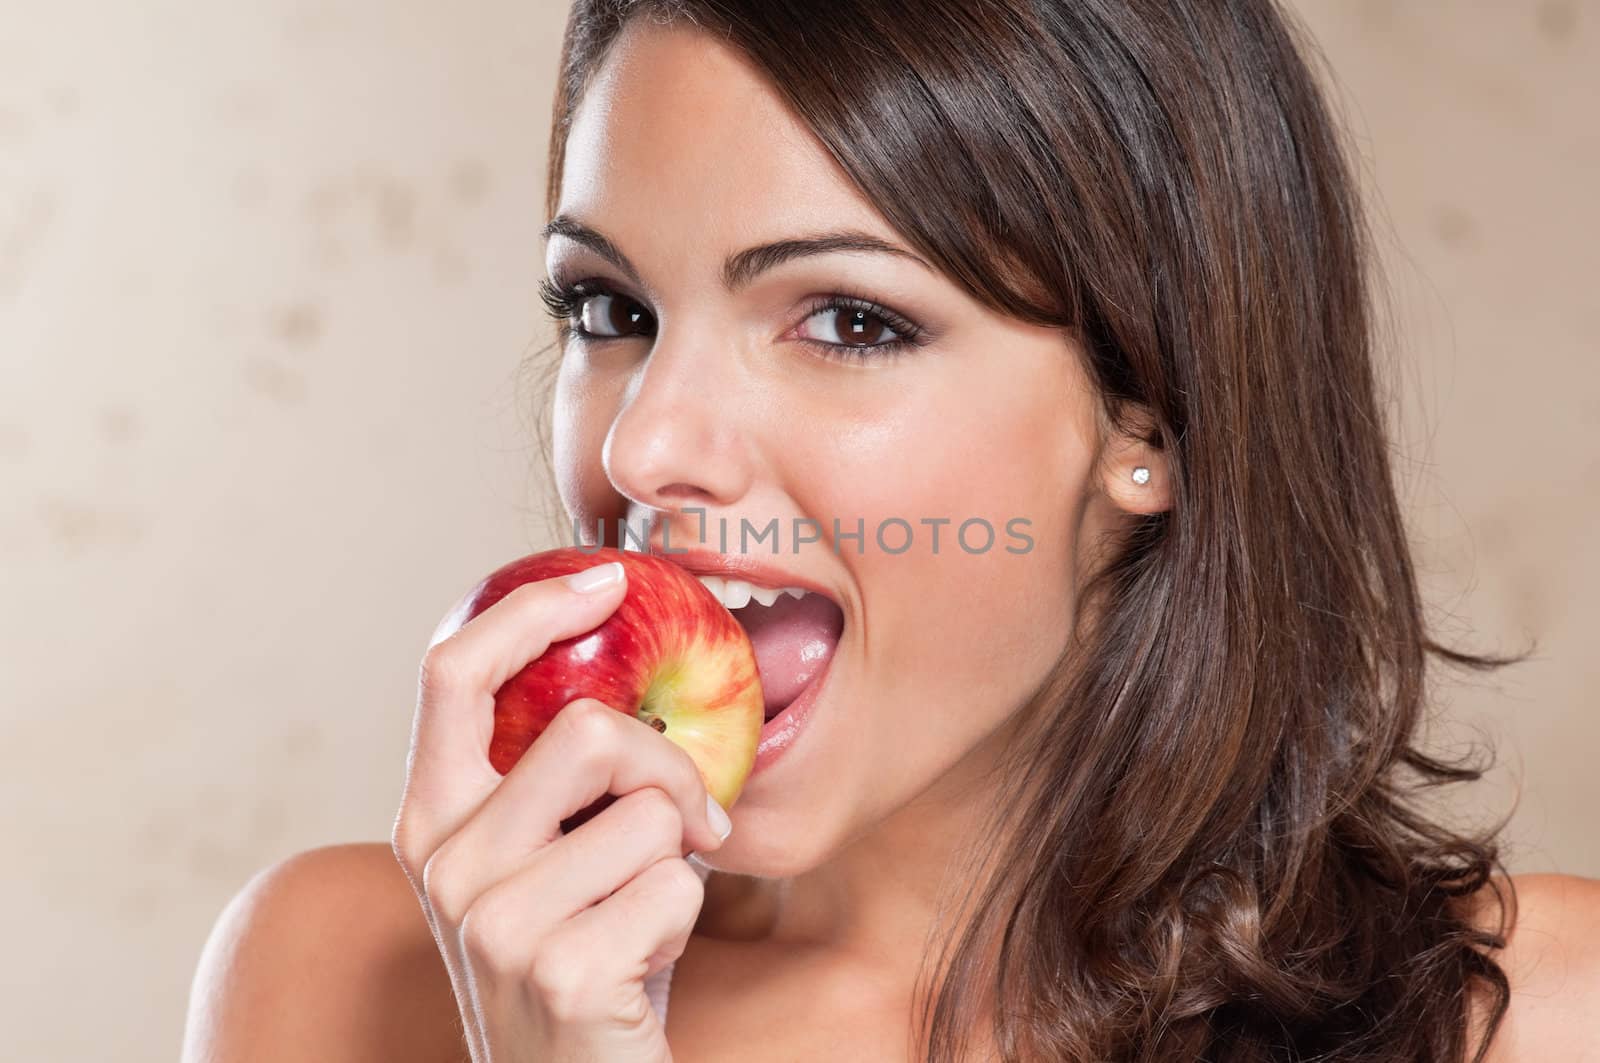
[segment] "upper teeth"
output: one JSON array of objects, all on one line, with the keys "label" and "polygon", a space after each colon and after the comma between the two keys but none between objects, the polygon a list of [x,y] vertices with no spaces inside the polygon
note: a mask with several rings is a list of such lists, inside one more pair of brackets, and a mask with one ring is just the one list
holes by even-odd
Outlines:
[{"label": "upper teeth", "polygon": [[745,607],[753,600],[764,606],[772,606],[782,594],[786,593],[798,599],[807,594],[806,590],[796,587],[773,588],[758,586],[742,580],[712,576],[696,576],[698,580],[711,591],[725,607],[731,610]]}]

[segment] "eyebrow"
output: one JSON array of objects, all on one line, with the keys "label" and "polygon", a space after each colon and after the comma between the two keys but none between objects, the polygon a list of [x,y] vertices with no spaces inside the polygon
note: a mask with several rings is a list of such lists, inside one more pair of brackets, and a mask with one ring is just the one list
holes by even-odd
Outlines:
[{"label": "eyebrow", "polygon": [[[906,259],[932,271],[925,261],[906,249],[867,233],[856,230],[840,231],[779,240],[751,247],[728,256],[723,265],[722,276],[724,286],[731,294],[747,285],[760,274],[792,260],[829,253],[856,252],[889,254]],[[635,284],[644,287],[639,271],[611,240],[595,229],[565,215],[558,215],[542,231],[542,237],[563,236],[585,246],[621,269]]]}]

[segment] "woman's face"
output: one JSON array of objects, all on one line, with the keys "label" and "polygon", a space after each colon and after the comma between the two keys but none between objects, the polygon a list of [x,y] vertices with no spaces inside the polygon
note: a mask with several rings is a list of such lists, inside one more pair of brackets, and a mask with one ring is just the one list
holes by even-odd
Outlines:
[{"label": "woman's face", "polygon": [[[830,592],[845,620],[820,697],[797,743],[750,780],[733,811],[734,833],[709,862],[724,870],[781,878],[802,872],[889,817],[930,812],[976,796],[962,789],[989,755],[983,741],[1008,721],[1045,676],[1067,641],[1081,551],[1116,515],[1092,480],[1098,442],[1094,395],[1065,334],[998,316],[921,263],[739,53],[697,30],[635,23],[622,36],[588,90],[569,132],[558,215],[603,234],[637,272],[636,278],[577,238],[551,235],[546,266],[557,286],[596,281],[617,295],[589,296],[573,323],[610,339],[569,339],[557,384],[555,432],[558,484],[569,515],[584,530],[625,517],[633,530],[670,531],[670,547],[721,551],[715,528],[728,527],[734,553],[742,520],[759,530],[777,517],[780,536],[746,550]],[[846,230],[868,234],[909,253],[833,252],[790,259],[726,288],[724,260],[752,245]],[[878,345],[905,336],[878,317],[809,308],[837,293],[872,301],[918,328],[919,344],[889,351]],[[797,546],[797,517],[824,529],[821,541]],[[957,527],[975,517],[995,529],[992,546],[979,523],[958,543]],[[835,519],[846,533],[864,526],[865,542],[832,539]]]}]

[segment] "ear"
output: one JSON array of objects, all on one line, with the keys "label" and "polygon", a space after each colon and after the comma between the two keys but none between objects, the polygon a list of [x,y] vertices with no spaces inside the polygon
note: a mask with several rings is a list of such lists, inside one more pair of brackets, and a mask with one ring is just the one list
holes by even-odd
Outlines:
[{"label": "ear", "polygon": [[[1098,467],[1099,487],[1119,510],[1134,514],[1151,514],[1169,509],[1172,504],[1170,467],[1154,426],[1154,420],[1143,407],[1124,407],[1121,417],[1103,425],[1103,443]],[[1135,477],[1135,469],[1148,469],[1148,476],[1141,484]]]}]

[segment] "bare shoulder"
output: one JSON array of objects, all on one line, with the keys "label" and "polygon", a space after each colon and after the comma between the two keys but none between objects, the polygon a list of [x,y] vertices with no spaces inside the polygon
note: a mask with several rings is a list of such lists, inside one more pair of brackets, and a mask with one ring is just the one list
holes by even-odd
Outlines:
[{"label": "bare shoulder", "polygon": [[[1505,899],[1506,947],[1493,953],[1510,982],[1510,1004],[1485,1063],[1521,1063],[1532,1060],[1559,1059],[1573,1063],[1600,1063],[1600,880],[1561,874],[1526,874],[1507,878],[1495,878]],[[1478,896],[1473,915],[1479,927],[1493,932],[1500,926],[1501,912],[1489,887]],[[1474,1030],[1486,1018],[1487,1008],[1481,997],[1474,999]]]},{"label": "bare shoulder", "polygon": [[183,1054],[184,1063],[244,1063],[257,1060],[310,1059],[346,1061],[446,1061],[466,1058],[448,977],[420,908],[388,845],[374,843],[323,848],[295,855],[255,876],[223,910],[204,949],[193,983]]}]

